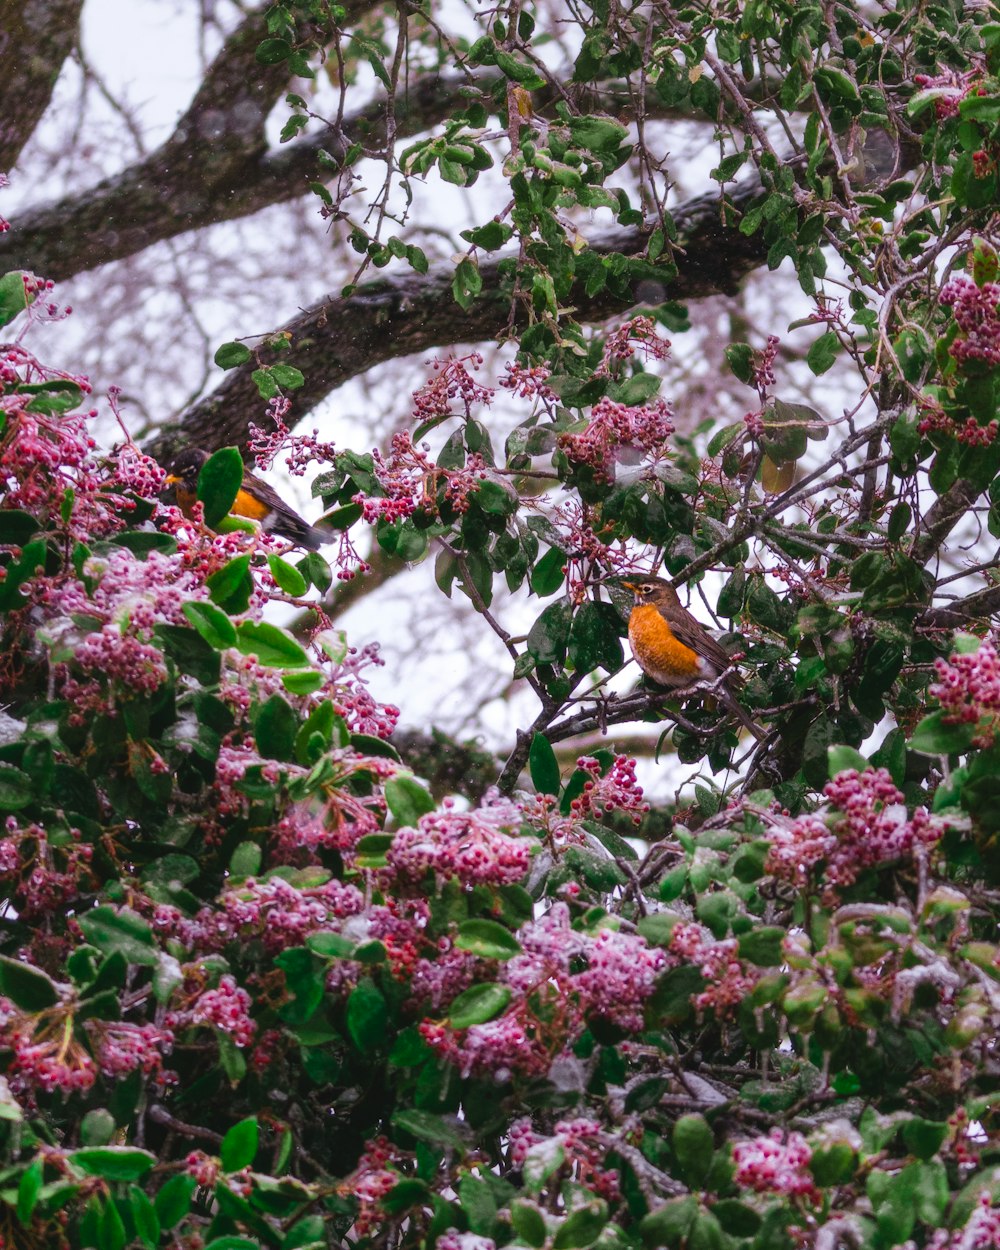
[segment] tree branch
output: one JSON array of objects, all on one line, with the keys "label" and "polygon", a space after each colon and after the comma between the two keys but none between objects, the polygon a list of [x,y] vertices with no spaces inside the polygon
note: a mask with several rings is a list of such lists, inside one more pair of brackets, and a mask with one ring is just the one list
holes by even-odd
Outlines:
[{"label": "tree branch", "polygon": [[[265,345],[247,365],[232,370],[214,392],[191,407],[178,423],[162,428],[147,448],[162,460],[181,444],[197,445],[209,450],[245,441],[248,421],[261,417],[264,408],[251,374],[259,367],[278,362],[294,365],[305,375],[305,385],[294,393],[295,416],[300,420],[329,393],[351,379],[388,360],[454,344],[487,341],[507,331],[511,302],[502,273],[511,258],[492,258],[481,263],[482,293],[465,311],[452,296],[453,266],[445,264],[432,267],[429,274],[399,273],[362,285],[349,297],[326,296],[279,329],[291,346],[279,352]],[[579,279],[569,299],[579,320],[600,321],[641,303],[657,304],[669,299],[691,299],[735,290],[743,276],[764,262],[767,250],[759,234],[748,237],[719,221],[719,197],[703,194],[673,212],[680,233],[675,276],[665,267],[662,283],[648,274],[624,290],[605,289],[589,295]],[[640,227],[610,229],[590,239],[591,254],[640,256],[645,245],[648,230]],[[741,193],[727,197],[744,212],[761,192],[758,186],[749,186]]]}]

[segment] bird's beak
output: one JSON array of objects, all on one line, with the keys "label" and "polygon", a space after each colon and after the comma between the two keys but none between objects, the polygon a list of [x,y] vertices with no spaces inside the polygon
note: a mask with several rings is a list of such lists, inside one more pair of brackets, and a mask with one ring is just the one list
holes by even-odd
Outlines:
[{"label": "bird's beak", "polygon": [[179,484],[182,480],[178,475],[168,474],[165,479],[164,484],[168,486]]},{"label": "bird's beak", "polygon": [[624,587],[634,592],[637,590],[637,584],[633,582],[626,581],[622,581],[620,584]]}]

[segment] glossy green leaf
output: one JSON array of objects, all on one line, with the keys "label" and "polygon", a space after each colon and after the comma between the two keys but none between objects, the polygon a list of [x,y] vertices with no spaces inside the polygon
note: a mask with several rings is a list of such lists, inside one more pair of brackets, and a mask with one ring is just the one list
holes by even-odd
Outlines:
[{"label": "glossy green leaf", "polygon": [[237,646],[242,654],[254,656],[264,667],[289,668],[306,668],[310,663],[308,655],[301,646],[287,631],[267,622],[246,621],[237,626]]},{"label": "glossy green leaf", "polygon": [[532,782],[537,792],[541,794],[559,795],[561,783],[560,770],[554,750],[548,740],[543,734],[536,732],[532,738],[529,750],[529,765]]},{"label": "glossy green leaf", "polygon": [[511,1000],[512,990],[507,986],[490,983],[482,983],[474,986],[456,996],[449,1009],[449,1022],[452,1028],[465,1029],[477,1024],[482,1024],[501,1014]]},{"label": "glossy green leaf", "polygon": [[216,650],[224,650],[236,644],[236,628],[229,616],[211,603],[199,602],[187,602],[182,607],[182,612],[194,629]]},{"label": "glossy green leaf", "polygon": [[197,496],[204,506],[205,523],[214,528],[231,510],[243,480],[244,472],[243,460],[238,449],[234,447],[227,447],[213,453],[202,467],[198,476]]},{"label": "glossy green leaf", "polygon": [[220,1149],[220,1160],[225,1171],[232,1172],[251,1166],[257,1153],[259,1142],[259,1125],[256,1117],[249,1117],[232,1126],[225,1134]]},{"label": "glossy green leaf", "polygon": [[156,1156],[148,1151],[130,1146],[106,1146],[80,1149],[68,1153],[67,1160],[71,1165],[90,1175],[101,1177],[109,1181],[133,1181],[145,1175],[157,1161]]},{"label": "glossy green leaf", "polygon": [[415,826],[421,816],[434,810],[436,806],[434,799],[423,785],[411,776],[402,773],[386,782],[384,792],[387,805],[399,826]]},{"label": "glossy green leaf", "polygon": [[520,953],[521,947],[514,936],[505,927],[494,921],[483,919],[471,919],[460,923],[455,945],[460,949],[465,950],[479,957],[505,961]]}]

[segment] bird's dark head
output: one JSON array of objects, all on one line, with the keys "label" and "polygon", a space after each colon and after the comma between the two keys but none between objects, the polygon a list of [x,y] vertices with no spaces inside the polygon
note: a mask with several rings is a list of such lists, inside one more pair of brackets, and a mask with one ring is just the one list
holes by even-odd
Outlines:
[{"label": "bird's dark head", "polygon": [[206,452],[198,448],[188,448],[178,454],[170,466],[166,480],[166,484],[170,486],[180,485],[187,491],[194,492],[197,488],[199,474],[201,469],[209,458]]},{"label": "bird's dark head", "polygon": [[678,601],[676,591],[666,579],[650,575],[632,577],[621,584],[634,593],[636,606],[648,604],[659,607],[675,605]]}]

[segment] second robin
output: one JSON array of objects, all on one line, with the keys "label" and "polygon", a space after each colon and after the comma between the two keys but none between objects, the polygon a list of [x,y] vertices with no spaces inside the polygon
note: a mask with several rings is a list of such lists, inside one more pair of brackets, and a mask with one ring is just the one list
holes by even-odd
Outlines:
[{"label": "second robin", "polygon": [[644,576],[621,583],[634,592],[635,600],[629,617],[628,636],[634,657],[646,676],[659,685],[679,689],[700,681],[712,681],[727,673],[725,682],[719,683],[715,692],[723,703],[759,740],[765,735],[735,697],[744,684],[738,674],[729,671],[732,661],[725,649],[681,603],[673,586],[665,579],[653,576]]},{"label": "second robin", "polygon": [[[309,524],[297,513],[265,482],[245,470],[243,480],[231,509],[232,514],[258,522],[265,532],[278,534],[307,549],[316,550],[332,538],[329,532]],[[166,480],[166,486],[173,489],[177,506],[188,516],[197,500],[198,479],[201,469],[209,458],[208,453],[198,448],[190,448],[180,452],[171,465]]]}]

